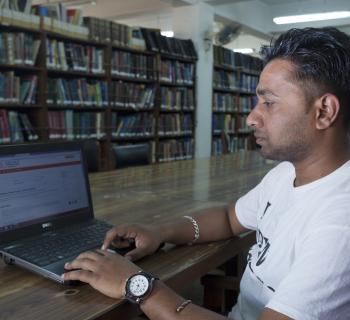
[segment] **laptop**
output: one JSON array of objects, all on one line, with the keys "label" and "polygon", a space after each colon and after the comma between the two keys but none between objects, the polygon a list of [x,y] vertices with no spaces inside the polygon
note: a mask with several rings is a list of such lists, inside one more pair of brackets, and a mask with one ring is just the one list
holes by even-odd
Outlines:
[{"label": "laptop", "polygon": [[73,142],[0,146],[0,253],[6,263],[17,265],[60,283],[64,283],[60,276],[64,271],[64,263],[72,260],[81,252],[101,247],[106,232],[114,226],[103,221],[95,219],[93,211],[86,165],[81,143]]}]

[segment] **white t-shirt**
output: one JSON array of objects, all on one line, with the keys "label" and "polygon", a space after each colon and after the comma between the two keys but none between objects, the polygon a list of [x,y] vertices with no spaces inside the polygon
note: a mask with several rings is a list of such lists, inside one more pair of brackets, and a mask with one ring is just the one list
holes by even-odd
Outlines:
[{"label": "white t-shirt", "polygon": [[258,320],[264,306],[295,319],[310,320],[343,320],[350,319],[350,160],[342,166],[327,176],[308,184],[294,188],[295,170],[291,163],[283,162],[268,173],[258,186],[237,201],[236,210],[238,219],[243,226],[257,231],[257,243],[250,250],[248,257],[248,264],[243,276],[237,305],[233,309],[229,316],[235,320]]}]

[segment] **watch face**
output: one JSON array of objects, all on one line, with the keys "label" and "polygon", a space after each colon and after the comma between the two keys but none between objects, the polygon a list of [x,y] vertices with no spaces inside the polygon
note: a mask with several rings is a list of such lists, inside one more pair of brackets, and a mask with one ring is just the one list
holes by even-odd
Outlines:
[{"label": "watch face", "polygon": [[130,279],[129,289],[131,294],[135,296],[139,297],[145,294],[147,291],[149,287],[149,280],[143,275],[136,275]]}]

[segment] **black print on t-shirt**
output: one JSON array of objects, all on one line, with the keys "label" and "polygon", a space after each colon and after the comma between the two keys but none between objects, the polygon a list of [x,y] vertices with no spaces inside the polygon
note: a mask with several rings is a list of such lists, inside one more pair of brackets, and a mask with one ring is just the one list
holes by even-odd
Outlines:
[{"label": "black print on t-shirt", "polygon": [[263,235],[259,229],[257,232],[257,244],[259,249],[258,254],[258,258],[256,264],[256,266],[260,266],[265,260],[270,246],[269,239],[263,236]]},{"label": "black print on t-shirt", "polygon": [[265,208],[263,213],[260,217],[260,220],[264,217],[267,211],[267,210],[271,205],[272,204],[268,201]]},{"label": "black print on t-shirt", "polygon": [[[259,266],[263,264],[267,256],[268,251],[270,247],[269,239],[263,236],[263,235],[259,229],[257,232],[257,245],[259,249],[258,254],[258,258],[255,266]],[[265,283],[261,278],[256,275],[252,267],[252,252],[253,248],[251,248],[248,254],[247,259],[247,264],[252,273],[255,275],[258,280],[270,290],[274,292],[276,292],[274,288],[266,284]]]}]

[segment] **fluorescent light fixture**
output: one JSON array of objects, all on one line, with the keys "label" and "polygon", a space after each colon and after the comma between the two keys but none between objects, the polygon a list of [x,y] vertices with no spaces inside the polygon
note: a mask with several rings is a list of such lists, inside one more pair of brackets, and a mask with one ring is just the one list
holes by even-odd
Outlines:
[{"label": "fluorescent light fixture", "polygon": [[161,35],[168,37],[174,37],[174,32],[172,31],[161,31]]},{"label": "fluorescent light fixture", "polygon": [[255,51],[251,48],[244,48],[240,49],[233,49],[234,52],[237,52],[247,54],[252,53]]},{"label": "fluorescent light fixture", "polygon": [[322,13],[306,14],[302,15],[286,16],[277,17],[273,18],[273,22],[276,24],[285,24],[298,23],[305,22],[318,21],[336,19],[346,18],[350,17],[350,11],[340,11],[336,12],[326,12]]},{"label": "fluorescent light fixture", "polygon": [[97,4],[97,0],[81,0],[79,1],[73,1],[61,2],[66,8],[73,9],[82,9],[83,5],[91,5],[96,6]]}]

